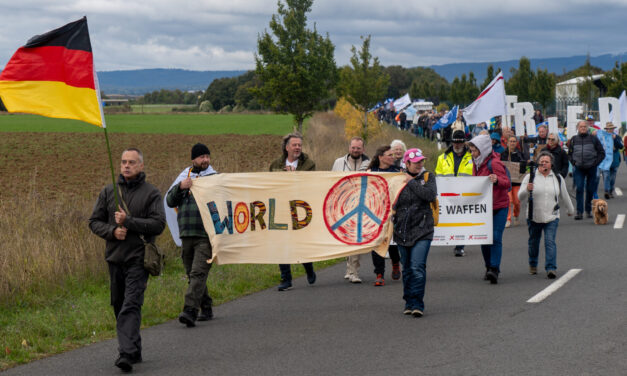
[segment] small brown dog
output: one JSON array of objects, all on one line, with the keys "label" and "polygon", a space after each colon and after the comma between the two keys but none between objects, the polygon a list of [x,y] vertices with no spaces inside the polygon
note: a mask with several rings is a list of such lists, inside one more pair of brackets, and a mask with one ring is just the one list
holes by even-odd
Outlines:
[{"label": "small brown dog", "polygon": [[594,218],[594,223],[598,225],[603,225],[607,224],[608,220],[608,205],[606,201],[601,199],[593,199],[592,202],[592,210]]}]

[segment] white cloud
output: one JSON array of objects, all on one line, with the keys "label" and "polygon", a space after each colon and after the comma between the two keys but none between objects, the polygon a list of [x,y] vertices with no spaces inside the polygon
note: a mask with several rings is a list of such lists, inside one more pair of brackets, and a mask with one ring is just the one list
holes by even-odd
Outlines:
[{"label": "white cloud", "polygon": [[[511,60],[524,55],[530,57],[547,57],[624,52],[623,38],[627,25],[622,19],[627,10],[627,2],[623,0],[570,0],[554,1],[538,0],[516,1],[490,0],[465,1],[453,0],[424,0],[418,1],[396,0],[316,0],[308,16],[309,28],[315,24],[320,33],[329,35],[336,48],[336,62],[340,65],[348,63],[351,45],[361,46],[360,35],[372,35],[371,49],[384,65],[414,66],[460,62]],[[97,68],[102,70],[167,67],[204,70],[231,69],[252,69],[258,34],[267,29],[271,16],[277,11],[276,0],[183,0],[175,2],[168,0],[22,0],[3,5],[0,20],[4,30],[0,36],[0,67],[6,63],[15,50],[31,37],[87,15]]]}]

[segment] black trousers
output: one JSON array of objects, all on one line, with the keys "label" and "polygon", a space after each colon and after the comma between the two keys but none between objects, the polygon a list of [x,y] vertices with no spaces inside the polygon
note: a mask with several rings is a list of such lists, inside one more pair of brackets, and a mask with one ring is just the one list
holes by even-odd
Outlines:
[{"label": "black trousers", "polygon": [[[374,268],[374,273],[384,275],[385,273],[385,258],[380,256],[375,251],[371,251]],[[388,251],[391,260],[394,265],[400,262],[400,256],[397,245],[389,245]]]},{"label": "black trousers", "polygon": [[144,299],[144,293],[146,289],[149,275],[143,266],[143,260],[136,260],[136,261],[123,264],[112,263],[108,263],[110,278],[111,301],[116,319],[116,328],[120,354],[132,355],[140,355],[142,350],[141,343],[140,329],[141,323],[141,309]]},{"label": "black trousers", "polygon": [[[292,280],[291,268],[291,264],[279,264],[279,266],[281,274],[281,280],[290,281]],[[310,263],[304,263],[302,264],[308,276],[312,274],[314,272],[313,263],[309,262]]]}]

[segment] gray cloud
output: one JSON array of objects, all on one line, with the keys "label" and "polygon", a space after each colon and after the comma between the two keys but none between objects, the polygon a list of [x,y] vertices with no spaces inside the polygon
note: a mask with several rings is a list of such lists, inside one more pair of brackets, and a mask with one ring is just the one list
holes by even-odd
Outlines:
[{"label": "gray cloud", "polygon": [[[475,1],[433,0],[410,1],[404,0],[346,0],[340,1],[320,0],[315,2],[309,17],[309,28],[315,26],[320,33],[329,35],[336,47],[336,61],[339,65],[348,64],[351,45],[361,45],[360,35],[372,35],[371,49],[384,65],[418,66],[456,62],[479,62],[517,59],[522,55],[534,58],[624,52],[623,36],[627,27],[622,19],[627,10],[627,0],[601,0],[593,2],[576,0],[564,1],[530,0],[526,1],[480,0]],[[3,26],[0,36],[0,67],[6,63],[14,51],[31,37],[87,15],[97,70],[149,68],[179,68],[199,70],[253,69],[257,36],[266,29],[277,7],[275,0],[186,1],[154,0],[23,0],[2,6],[0,22]]]}]

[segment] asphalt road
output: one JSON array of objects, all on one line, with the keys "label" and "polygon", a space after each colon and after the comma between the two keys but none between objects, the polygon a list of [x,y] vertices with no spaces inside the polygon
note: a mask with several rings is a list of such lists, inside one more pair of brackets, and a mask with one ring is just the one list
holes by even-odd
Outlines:
[{"label": "asphalt road", "polygon": [[[391,281],[389,263],[385,287],[374,287],[370,256],[362,256],[362,285],[349,284],[343,279],[344,264],[319,271],[317,284],[309,286],[304,278],[296,279],[293,291],[279,292],[273,288],[216,307],[214,320],[189,329],[174,321],[143,330],[144,362],[135,366],[135,374],[161,375],[485,375],[627,375],[627,239],[626,230],[613,228],[617,214],[627,214],[627,197],[621,196],[609,201],[610,224],[596,227],[590,218],[578,222],[563,213],[558,232],[558,279],[571,269],[583,270],[539,304],[526,301],[554,282],[542,272],[544,252],[542,247],[539,274],[529,276],[527,262],[527,229],[522,225],[505,230],[501,278],[496,286],[482,280],[484,269],[479,246],[467,247],[467,257],[455,258],[451,247],[433,247],[429,256],[424,318],[404,317],[401,281]],[[110,340],[8,370],[5,375],[113,375],[121,373],[113,364],[118,342]],[[617,184],[627,195],[627,167],[622,163]]]}]

